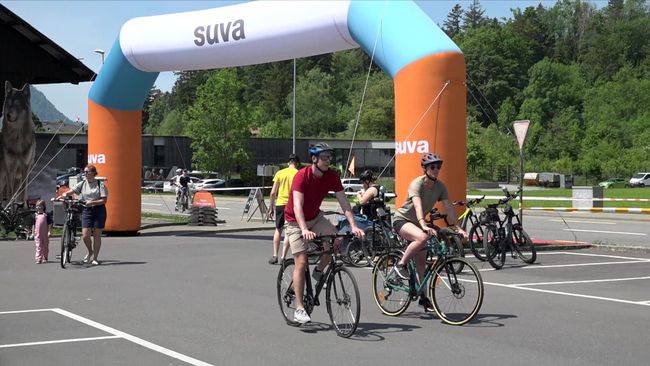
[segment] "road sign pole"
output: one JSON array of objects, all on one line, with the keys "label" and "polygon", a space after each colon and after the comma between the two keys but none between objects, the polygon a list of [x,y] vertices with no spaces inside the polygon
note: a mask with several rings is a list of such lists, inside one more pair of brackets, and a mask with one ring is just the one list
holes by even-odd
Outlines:
[{"label": "road sign pole", "polygon": [[519,220],[523,226],[523,185],[524,175],[523,150],[523,146],[527,132],[530,122],[528,119],[523,121],[515,121],[513,124],[519,147],[520,153],[520,166],[519,189]]},{"label": "road sign pole", "polygon": [[523,227],[523,186],[524,168],[524,164],[523,149],[521,146],[519,150],[520,152],[520,170],[519,187],[520,191],[519,200],[520,201],[519,206],[519,220]]}]

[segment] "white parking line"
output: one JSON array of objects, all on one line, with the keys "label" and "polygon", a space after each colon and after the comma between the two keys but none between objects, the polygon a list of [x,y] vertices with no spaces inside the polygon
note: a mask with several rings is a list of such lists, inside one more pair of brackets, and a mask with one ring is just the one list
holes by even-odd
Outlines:
[{"label": "white parking line", "polygon": [[618,264],[624,264],[647,263],[650,261],[646,260],[632,260],[630,261],[606,262],[582,263],[573,264],[553,265],[540,265],[526,266],[521,269],[540,269],[555,268],[570,267],[593,266],[605,265]]},{"label": "white parking line", "polygon": [[614,222],[598,221],[590,221],[570,220],[565,220],[553,219],[548,220],[551,222],[558,222],[577,223],[585,223],[596,224],[603,225],[601,224],[610,225],[614,225],[618,224]]},{"label": "white parking line", "polygon": [[566,296],[584,298],[608,301],[629,304],[635,305],[650,306],[650,302],[642,302],[625,300],[595,296],[578,294],[556,291],[547,290],[525,287],[521,287],[514,285],[501,284],[497,283],[488,282],[484,282],[485,285],[489,285],[508,288],[529,291],[546,293]]},{"label": "white parking line", "polygon": [[12,311],[8,311],[0,312],[0,315],[15,314],[31,313],[38,312],[44,312],[51,311],[51,309],[33,309],[29,310],[24,310]]},{"label": "white parking line", "polygon": [[12,344],[0,345],[0,349],[3,348],[7,348],[20,347],[40,345],[55,344],[75,342],[91,341],[98,340],[113,339],[117,339],[121,337],[114,335],[112,336],[93,337],[87,338],[65,339],[60,340],[46,341],[35,342],[23,343]]},{"label": "white parking line", "polygon": [[215,366],[193,358],[168,349],[131,335],[80,316],[59,308],[55,308],[50,310],[52,311],[87,325],[132,342],[141,346],[163,354],[195,366]]},{"label": "white parking line", "polygon": [[626,232],[606,231],[595,230],[575,229],[563,229],[564,231],[581,232],[600,233],[613,234],[630,235],[641,236],[645,236],[648,234],[644,233],[638,233]]},{"label": "white parking line", "polygon": [[142,205],[151,205],[158,206],[162,206],[162,204],[150,203],[142,202]]},{"label": "white parking line", "polygon": [[548,285],[562,285],[567,284],[590,283],[613,282],[622,281],[626,281],[639,280],[650,279],[650,275],[645,277],[635,277],[629,278],[609,279],[591,280],[569,281],[547,282],[515,284],[512,284],[512,286],[527,286]]},{"label": "white parking line", "polygon": [[634,260],[645,261],[649,261],[650,263],[650,259],[638,258],[634,257],[630,257],[615,255],[596,254],[592,253],[565,252],[545,252],[543,253],[538,253],[538,255],[563,254],[579,256],[584,256],[599,257],[606,258],[623,259]]}]

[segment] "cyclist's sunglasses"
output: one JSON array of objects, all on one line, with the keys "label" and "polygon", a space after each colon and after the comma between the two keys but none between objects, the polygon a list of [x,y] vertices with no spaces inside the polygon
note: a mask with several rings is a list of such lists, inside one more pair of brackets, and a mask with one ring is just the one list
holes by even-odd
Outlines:
[{"label": "cyclist's sunglasses", "polygon": [[442,166],[442,163],[432,163],[434,164],[429,164],[427,167],[431,168],[433,170],[440,170]]}]

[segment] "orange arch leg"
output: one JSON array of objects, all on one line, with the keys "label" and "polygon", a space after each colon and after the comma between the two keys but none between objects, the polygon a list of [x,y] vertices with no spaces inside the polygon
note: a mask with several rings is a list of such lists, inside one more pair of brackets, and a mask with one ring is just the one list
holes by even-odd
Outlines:
[{"label": "orange arch leg", "polygon": [[[439,178],[448,188],[450,200],[465,200],[467,183],[466,148],[466,72],[464,55],[457,52],[443,52],[421,58],[400,70],[394,78],[395,90],[395,109],[396,173],[396,207],[400,206],[405,200],[410,182],[418,176],[423,174],[419,161],[425,152],[435,152],[443,158],[444,162]],[[455,214],[457,218],[464,211],[457,206]],[[435,103],[431,105],[443,88],[446,88]],[[444,212],[442,205],[438,204],[440,210]],[[428,151],[424,151],[428,145]]]},{"label": "orange arch leg", "polygon": [[142,143],[141,138],[141,110],[135,111],[123,111],[107,108],[88,100],[89,114],[94,120],[89,124],[88,139],[88,148],[89,164],[95,165],[98,171],[98,176],[107,177],[106,185],[109,191],[107,203],[107,219],[105,231],[113,231],[126,232],[139,230],[141,226],[141,201],[140,188]]}]

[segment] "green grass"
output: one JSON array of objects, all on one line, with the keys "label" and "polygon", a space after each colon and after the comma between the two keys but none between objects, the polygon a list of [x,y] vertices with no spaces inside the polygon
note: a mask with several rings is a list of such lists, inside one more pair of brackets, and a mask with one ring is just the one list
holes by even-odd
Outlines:
[{"label": "green grass", "polygon": [[[528,199],[530,197],[572,197],[572,189],[526,190],[524,187],[524,207],[573,207],[572,200],[562,201],[539,201]],[[640,188],[631,189],[620,188],[616,189],[603,189],[604,198],[625,198],[629,199],[642,198],[650,199],[650,189]],[[650,202],[603,201],[603,207],[632,208],[650,208]],[[475,195],[500,196],[504,194],[500,191],[483,191],[473,190],[467,192],[467,195]],[[497,200],[486,200],[485,203],[493,203]]]},{"label": "green grass", "polygon": [[154,218],[161,219],[170,220],[174,222],[188,222],[189,218],[185,216],[173,215],[160,214],[156,213],[142,212],[140,217],[149,218]]}]

